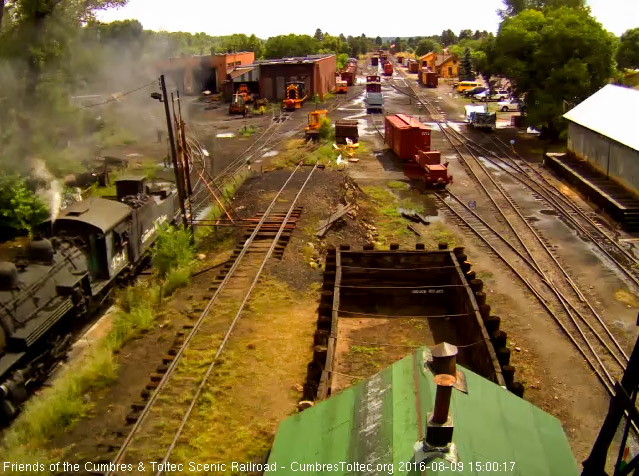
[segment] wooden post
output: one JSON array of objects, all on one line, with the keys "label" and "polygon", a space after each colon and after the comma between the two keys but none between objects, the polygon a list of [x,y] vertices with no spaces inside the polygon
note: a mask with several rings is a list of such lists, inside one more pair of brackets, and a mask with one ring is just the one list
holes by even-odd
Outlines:
[{"label": "wooden post", "polygon": [[176,182],[177,191],[181,209],[183,226],[184,226],[185,230],[188,226],[187,218],[184,201],[184,193],[181,180],[180,180],[173,128],[171,122],[171,116],[169,107],[165,81],[165,75],[160,75],[160,81],[162,92],[162,100],[164,104],[171,154],[172,161]]}]

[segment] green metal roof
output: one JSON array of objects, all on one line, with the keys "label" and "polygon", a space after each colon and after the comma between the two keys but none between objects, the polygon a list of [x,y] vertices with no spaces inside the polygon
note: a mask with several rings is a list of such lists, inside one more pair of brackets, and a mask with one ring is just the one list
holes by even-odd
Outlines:
[{"label": "green metal roof", "polygon": [[[370,378],[300,413],[286,419],[280,424],[268,461],[282,474],[298,473],[301,465],[316,465],[305,468],[307,474],[422,474],[405,464],[413,459],[415,443],[424,437],[427,413],[433,409],[436,387],[432,373],[423,365],[430,352],[427,348],[422,348]],[[450,467],[443,470],[444,460],[434,459],[442,465],[428,470],[428,474],[473,475],[488,472],[486,462],[491,464],[492,473],[498,468],[500,474],[533,476],[578,475],[578,470],[560,421],[503,388],[466,369],[459,367],[465,373],[468,389],[467,395],[454,389],[451,405],[454,427],[453,442],[457,450],[457,472]],[[372,465],[366,469],[343,466],[340,462]],[[338,464],[328,471],[317,464]],[[393,463],[393,473],[389,472],[388,463]]]}]

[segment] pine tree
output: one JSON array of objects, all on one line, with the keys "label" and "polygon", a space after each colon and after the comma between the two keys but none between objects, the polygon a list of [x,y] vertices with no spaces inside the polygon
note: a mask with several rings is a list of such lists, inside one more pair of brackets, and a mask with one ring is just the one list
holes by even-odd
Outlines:
[{"label": "pine tree", "polygon": [[472,70],[472,63],[470,51],[467,47],[464,52],[464,55],[461,61],[460,66],[459,77],[460,75],[460,80],[464,80],[469,81],[474,79],[474,74]]}]

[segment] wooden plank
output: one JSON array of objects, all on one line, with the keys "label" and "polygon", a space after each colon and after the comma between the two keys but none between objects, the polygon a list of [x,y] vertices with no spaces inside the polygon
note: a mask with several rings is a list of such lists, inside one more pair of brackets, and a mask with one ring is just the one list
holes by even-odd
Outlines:
[{"label": "wooden plank", "polygon": [[345,205],[340,205],[336,211],[332,214],[331,214],[327,220],[322,221],[316,233],[316,237],[323,237],[330,228],[333,223],[345,215],[349,211],[353,208],[353,204]]},{"label": "wooden plank", "polygon": [[418,236],[420,237],[422,236],[420,232],[415,228],[411,225],[407,225],[407,228]]}]

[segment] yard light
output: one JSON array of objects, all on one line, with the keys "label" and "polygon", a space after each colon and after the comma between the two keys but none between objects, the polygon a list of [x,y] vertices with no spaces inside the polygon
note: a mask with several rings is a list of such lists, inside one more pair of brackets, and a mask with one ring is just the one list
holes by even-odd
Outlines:
[{"label": "yard light", "polygon": [[161,102],[163,102],[163,98],[161,94],[157,92],[152,92],[154,93],[151,93],[150,97],[154,99],[158,100]]}]

